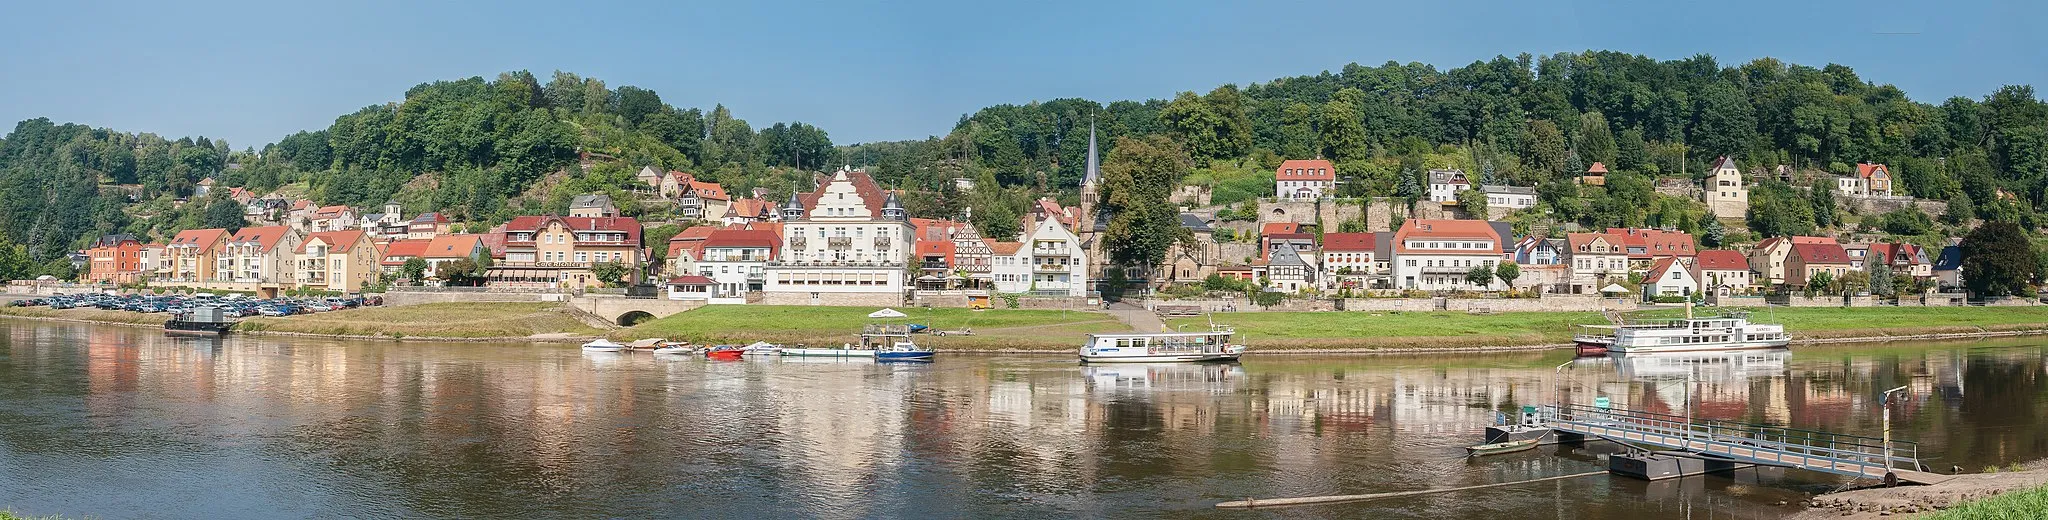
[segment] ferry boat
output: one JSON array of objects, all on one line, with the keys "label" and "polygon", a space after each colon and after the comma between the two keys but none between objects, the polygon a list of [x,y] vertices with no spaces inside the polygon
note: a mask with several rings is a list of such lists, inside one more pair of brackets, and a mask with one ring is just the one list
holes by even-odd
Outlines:
[{"label": "ferry boat", "polygon": [[796,348],[783,348],[779,351],[782,356],[809,357],[856,357],[902,359],[930,359],[935,351],[918,346],[911,338],[911,327],[903,325],[873,324],[865,326],[860,334],[858,343],[845,344],[838,348],[812,348],[800,346]]},{"label": "ferry boat", "polygon": [[177,335],[196,335],[215,336],[226,335],[236,322],[225,316],[225,310],[217,307],[197,307],[188,310],[165,322],[164,329],[166,334]]},{"label": "ferry boat", "polygon": [[1247,347],[1232,342],[1234,330],[1227,327],[1216,327],[1204,332],[1090,334],[1079,352],[1080,359],[1087,363],[1198,362],[1226,362],[1238,360]]},{"label": "ferry boat", "polygon": [[1615,353],[1687,352],[1783,348],[1789,344],[1789,335],[1778,324],[1757,324],[1749,322],[1747,312],[1737,311],[1714,317],[1692,317],[1689,305],[1686,318],[1680,319],[1642,321],[1609,326],[1611,334],[1584,334],[1575,336],[1574,341],[1582,352],[1595,348]]}]

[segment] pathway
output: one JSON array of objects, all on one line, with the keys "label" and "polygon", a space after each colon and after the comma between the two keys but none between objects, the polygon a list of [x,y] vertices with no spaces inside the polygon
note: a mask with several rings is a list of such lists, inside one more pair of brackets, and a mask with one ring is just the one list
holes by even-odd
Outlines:
[{"label": "pathway", "polygon": [[1167,330],[1164,322],[1153,312],[1139,305],[1125,302],[1115,302],[1108,306],[1107,312],[1137,332],[1159,332]]}]

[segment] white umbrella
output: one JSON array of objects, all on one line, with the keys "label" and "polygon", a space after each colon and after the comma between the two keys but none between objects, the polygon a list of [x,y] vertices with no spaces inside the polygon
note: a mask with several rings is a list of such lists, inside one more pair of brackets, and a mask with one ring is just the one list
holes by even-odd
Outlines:
[{"label": "white umbrella", "polygon": [[906,314],[891,308],[886,308],[869,314],[868,317],[873,318],[903,318],[908,316]]},{"label": "white umbrella", "polygon": [[1618,284],[1611,284],[1601,289],[1602,292],[1609,293],[1616,293],[1625,294],[1630,292],[1628,289]]}]

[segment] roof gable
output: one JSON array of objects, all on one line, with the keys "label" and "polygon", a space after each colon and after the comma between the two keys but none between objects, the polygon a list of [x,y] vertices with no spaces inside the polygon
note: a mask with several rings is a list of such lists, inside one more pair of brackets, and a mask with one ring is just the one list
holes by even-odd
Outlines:
[{"label": "roof gable", "polygon": [[1323,181],[1334,181],[1335,177],[1334,168],[1331,161],[1323,159],[1299,159],[1284,161],[1275,171],[1275,179],[1280,180]]}]

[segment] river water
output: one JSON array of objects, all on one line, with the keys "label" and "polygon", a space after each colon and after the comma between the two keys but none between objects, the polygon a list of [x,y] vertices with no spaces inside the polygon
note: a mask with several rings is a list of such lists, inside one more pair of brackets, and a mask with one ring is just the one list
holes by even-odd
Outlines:
[{"label": "river water", "polygon": [[1803,497],[1841,484],[1829,475],[1769,468],[1651,483],[1607,475],[1411,498],[1258,511],[1215,510],[1213,503],[1244,498],[1385,492],[1490,483],[1599,470],[1612,445],[1547,446],[1531,452],[1467,460],[1462,452],[1500,412],[1561,394],[1583,404],[1603,395],[1620,407],[1869,435],[1880,431],[1876,392],[1905,384],[1914,398],[1895,407],[1898,437],[1916,441],[1929,467],[2002,465],[2048,456],[2048,350],[2037,340],[1794,349],[1790,354],[1579,362],[1557,371],[1568,352],[1413,357],[1250,356],[1242,365],[1078,366],[1070,357],[945,354],[929,364],[663,359],[646,354],[589,354],[559,345],[431,344],[260,337],[173,340],[148,329],[9,320],[0,323],[0,508],[28,514],[107,518],[408,518],[773,517],[1060,518],[1076,517],[1504,519],[1775,518],[1797,510]]}]

